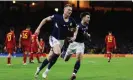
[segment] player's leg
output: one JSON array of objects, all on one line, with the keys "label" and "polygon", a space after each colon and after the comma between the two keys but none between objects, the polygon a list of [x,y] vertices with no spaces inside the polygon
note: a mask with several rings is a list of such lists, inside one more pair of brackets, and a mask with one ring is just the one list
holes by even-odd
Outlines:
[{"label": "player's leg", "polygon": [[33,54],[31,54],[31,47],[32,46],[28,45],[26,47],[26,62],[27,60],[27,56],[29,59],[29,63],[30,61],[30,57],[32,62],[33,62]]},{"label": "player's leg", "polygon": [[34,63],[33,60],[33,55],[34,51],[32,46],[30,51],[29,58],[29,63]]},{"label": "player's leg", "polygon": [[35,55],[36,53],[36,56],[38,63],[41,63],[39,55],[37,46],[35,47],[36,46],[32,47],[32,50]]},{"label": "player's leg", "polygon": [[29,52],[25,51],[23,53],[23,65],[26,65],[27,57],[27,53]]},{"label": "player's leg", "polygon": [[31,50],[29,57],[29,63],[34,63],[33,58],[33,54],[34,54]]},{"label": "player's leg", "polygon": [[51,57],[52,58],[48,60],[50,61],[48,66],[44,73],[42,75],[43,78],[46,78],[48,74],[48,73],[52,67],[56,62],[61,52],[61,49],[59,44],[58,44],[54,46],[53,49],[53,53]]},{"label": "player's leg", "polygon": [[37,52],[35,52],[38,63],[42,63],[40,60],[40,54]]},{"label": "player's leg", "polygon": [[23,65],[26,65],[27,55],[26,47],[23,43],[22,45],[23,57]]},{"label": "player's leg", "polygon": [[76,75],[78,71],[80,68],[82,58],[84,53],[84,47],[85,49],[84,44],[85,43],[77,43],[76,52],[76,59],[77,59],[75,64],[74,67],[72,75],[71,80],[75,80],[76,79]]},{"label": "player's leg", "polygon": [[76,75],[78,71],[80,68],[82,56],[82,53],[77,53],[76,56],[77,59],[75,64],[74,67],[72,75],[71,80],[75,80],[76,79]]},{"label": "player's leg", "polygon": [[76,42],[72,42],[74,43],[70,43],[68,47],[65,55],[64,58],[65,61],[68,61],[73,53],[75,53],[76,47],[77,46]]},{"label": "player's leg", "polygon": [[62,51],[60,52],[62,52],[60,57],[64,59],[67,49],[65,46],[63,46]]},{"label": "player's leg", "polygon": [[13,51],[11,48],[8,48],[7,51],[8,51],[7,62],[8,65],[11,65],[11,55]]},{"label": "player's leg", "polygon": [[7,60],[7,64],[10,65],[11,65],[11,53],[8,53]]},{"label": "player's leg", "polygon": [[68,61],[73,53],[72,50],[67,50],[67,51],[64,57],[64,61]]},{"label": "player's leg", "polygon": [[[50,65],[48,66],[52,66],[55,65],[51,62],[54,61],[55,61],[55,63],[58,58],[61,52],[61,48],[64,43],[64,41],[59,41],[53,37],[51,35],[49,41],[50,39],[49,43],[50,41],[50,45],[52,48],[49,55],[51,56],[47,56],[49,57],[48,58],[44,60],[40,67],[38,69],[35,74],[35,76],[38,75],[41,70],[49,63]],[[54,53],[53,54],[53,52],[54,52]],[[51,55],[51,54],[52,54],[53,55]]]},{"label": "player's leg", "polygon": [[110,47],[107,47],[107,54],[108,62],[110,62],[111,58],[112,55],[110,54],[112,54],[111,49]]},{"label": "player's leg", "polygon": [[65,41],[61,51],[62,53],[61,54],[61,58],[63,58],[63,60],[65,56],[68,48],[69,47],[69,43],[66,39]]},{"label": "player's leg", "polygon": [[35,77],[39,77],[38,76],[40,72],[49,62],[50,58],[51,58],[53,53],[53,49],[51,47],[51,49],[48,56],[47,57],[42,63],[39,68],[38,66],[36,72],[35,74]]}]

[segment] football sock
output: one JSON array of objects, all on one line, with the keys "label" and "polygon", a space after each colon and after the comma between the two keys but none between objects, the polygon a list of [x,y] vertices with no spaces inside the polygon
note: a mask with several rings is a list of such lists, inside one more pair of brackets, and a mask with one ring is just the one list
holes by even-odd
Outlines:
[{"label": "football sock", "polygon": [[30,56],[29,60],[30,59],[29,61],[32,62],[33,58],[33,53],[31,53]]},{"label": "football sock", "polygon": [[62,51],[61,56],[61,58],[65,59],[64,58],[66,54],[66,51]]},{"label": "football sock", "polygon": [[27,56],[24,52],[23,57],[23,62],[26,63],[27,57]]},{"label": "football sock", "polygon": [[59,56],[60,55],[58,55],[54,53],[53,52],[52,58],[48,66],[48,69],[52,69],[51,68],[56,62]]},{"label": "football sock", "polygon": [[109,53],[109,59],[111,59],[111,53]]},{"label": "football sock", "polygon": [[7,60],[7,64],[11,64],[11,57],[8,57]]},{"label": "football sock", "polygon": [[44,73],[47,75],[50,70],[47,68]]},{"label": "football sock", "polygon": [[75,73],[75,75],[78,71],[80,67],[80,60],[77,60],[74,67],[73,73]]},{"label": "football sock", "polygon": [[39,54],[36,54],[37,61],[40,62]]},{"label": "football sock", "polygon": [[49,62],[47,58],[43,61],[43,62],[39,68],[39,71],[41,71]]}]

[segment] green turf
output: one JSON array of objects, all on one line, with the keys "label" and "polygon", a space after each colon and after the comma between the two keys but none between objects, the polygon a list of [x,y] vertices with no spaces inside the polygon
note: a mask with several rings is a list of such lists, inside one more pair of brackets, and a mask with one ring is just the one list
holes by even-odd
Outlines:
[{"label": "green turf", "polygon": [[[80,69],[77,75],[77,80],[133,80],[133,58],[113,58],[111,62],[112,63],[107,63],[107,59],[105,58],[84,58],[82,62],[81,68]],[[0,80],[35,80],[34,78],[34,74],[36,70],[36,67],[40,65],[41,64],[35,63],[36,64],[31,64],[25,65],[27,66],[22,65],[22,58],[13,58],[12,62],[13,64],[12,66],[8,66],[4,63],[6,63],[6,58],[0,58]],[[66,63],[61,59],[58,60],[57,65],[56,63],[50,72],[47,80],[69,80],[70,77],[72,73],[73,67],[75,62],[75,58],[73,58],[67,63]],[[45,69],[40,73],[39,78],[39,80],[44,80],[41,77],[42,72],[45,70]]]}]

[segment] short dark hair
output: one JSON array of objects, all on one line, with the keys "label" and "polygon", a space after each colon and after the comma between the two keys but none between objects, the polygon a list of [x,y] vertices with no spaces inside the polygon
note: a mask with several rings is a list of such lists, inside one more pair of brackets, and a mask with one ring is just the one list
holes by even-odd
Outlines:
[{"label": "short dark hair", "polygon": [[80,15],[80,17],[81,19],[87,15],[91,15],[90,14],[89,12],[82,12]]},{"label": "short dark hair", "polygon": [[10,27],[10,30],[13,31],[14,31],[14,27]]},{"label": "short dark hair", "polygon": [[31,28],[30,25],[27,25],[26,29],[27,28]]},{"label": "short dark hair", "polygon": [[112,31],[108,31],[108,33],[112,33]]},{"label": "short dark hair", "polygon": [[64,8],[67,7],[72,7],[72,5],[70,4],[66,4],[64,7]]}]

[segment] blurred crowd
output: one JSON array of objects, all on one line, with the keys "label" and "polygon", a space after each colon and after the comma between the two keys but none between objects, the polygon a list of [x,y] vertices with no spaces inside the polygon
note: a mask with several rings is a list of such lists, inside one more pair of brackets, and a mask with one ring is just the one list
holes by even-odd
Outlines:
[{"label": "blurred crowd", "polygon": [[[89,41],[86,40],[85,43],[85,54],[102,54],[106,53],[106,46],[104,41],[102,42],[96,43],[95,44],[93,40]],[[114,54],[115,53],[118,54],[116,53],[121,54],[130,54],[128,53],[133,54],[133,42],[129,41],[127,43],[123,43],[125,42],[121,43],[117,42],[117,48],[118,49],[114,50]],[[44,53],[48,53],[50,48],[49,42],[48,37],[49,39],[48,34],[46,38],[45,36],[43,37],[45,44],[45,48]],[[0,53],[4,53],[5,52],[4,49],[4,44],[0,44]],[[16,52],[21,53],[22,53],[22,50],[21,49],[17,47],[17,48]]]}]

